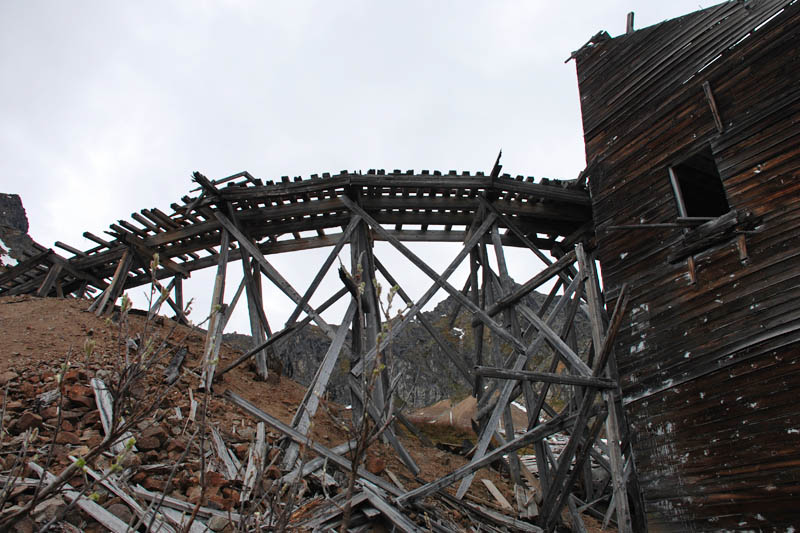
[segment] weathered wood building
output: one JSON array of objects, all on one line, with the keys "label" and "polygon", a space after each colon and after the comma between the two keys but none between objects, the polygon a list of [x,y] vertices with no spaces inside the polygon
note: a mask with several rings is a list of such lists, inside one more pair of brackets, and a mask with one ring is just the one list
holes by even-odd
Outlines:
[{"label": "weathered wood building", "polygon": [[800,5],[797,1],[732,1],[612,39],[602,32],[575,54],[581,98],[589,181],[597,233],[597,249],[609,301],[625,282],[631,286],[631,304],[616,343],[616,355],[633,448],[650,530],[785,530],[800,523],[800,405],[797,401],[800,371]]}]

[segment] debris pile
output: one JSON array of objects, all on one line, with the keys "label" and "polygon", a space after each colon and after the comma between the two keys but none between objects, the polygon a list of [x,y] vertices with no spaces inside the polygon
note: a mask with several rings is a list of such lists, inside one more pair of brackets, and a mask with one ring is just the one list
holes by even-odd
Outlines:
[{"label": "debris pile", "polygon": [[[382,522],[406,531],[431,528],[440,531],[456,531],[473,526],[489,530],[493,527],[537,531],[533,523],[521,521],[509,504],[514,494],[500,472],[481,470],[482,481],[461,501],[446,493],[401,507],[395,499],[429,480],[467,463],[467,459],[445,448],[427,448],[410,435],[402,438],[424,473],[415,478],[388,446],[376,441],[365,455],[352,495],[346,497],[354,442],[339,424],[348,418],[348,410],[324,401],[310,437],[300,435],[287,424],[305,391],[285,377],[277,384],[253,383],[251,373],[238,369],[227,374],[212,396],[200,390],[199,368],[204,340],[202,332],[179,326],[168,320],[114,314],[114,322],[85,312],[85,300],[42,299],[25,296],[0,299],[0,315],[10,334],[0,351],[0,386],[4,392],[0,521],[11,531],[36,531],[55,524],[63,531],[124,531],[149,528],[153,531],[201,531],[266,530],[282,525],[290,529],[327,530],[341,526],[346,502],[350,501],[350,530]],[[120,385],[145,347],[144,330],[162,351],[126,392]],[[164,372],[181,347],[187,356],[174,385],[165,383]],[[300,444],[300,457],[294,469],[282,466],[283,453],[291,439]],[[125,426],[113,443],[105,438],[120,413]],[[226,363],[237,356],[224,346],[220,358]],[[115,413],[115,398],[125,411]]]}]

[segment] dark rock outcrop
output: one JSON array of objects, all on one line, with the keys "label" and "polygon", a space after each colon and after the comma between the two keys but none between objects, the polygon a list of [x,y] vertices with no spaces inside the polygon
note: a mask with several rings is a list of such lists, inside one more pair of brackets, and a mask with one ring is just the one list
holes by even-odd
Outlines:
[{"label": "dark rock outcrop", "polygon": [[37,253],[35,241],[27,234],[29,227],[27,216],[19,195],[13,194],[0,193],[0,271],[24,259],[26,255],[30,256]]},{"label": "dark rock outcrop", "polygon": [[[401,374],[396,396],[405,404],[414,408],[429,405],[446,398],[462,398],[472,393],[470,387],[441,348],[431,337],[418,320],[413,320],[395,339],[385,353],[390,359],[393,375]],[[308,326],[301,333],[276,343],[274,356],[281,361],[285,374],[304,385],[309,385],[330,344],[329,338],[315,326]],[[474,364],[474,341],[471,325],[472,315],[462,310],[456,320],[453,329],[449,328],[450,319],[456,307],[454,298],[449,297],[442,301],[431,311],[423,313],[439,332],[464,359],[470,369]],[[328,395],[332,400],[347,404],[350,400],[346,377],[349,367],[348,356],[343,353],[329,382]],[[484,332],[484,364],[491,365],[496,354],[504,358],[511,352],[507,346],[499,346],[494,353],[489,334]],[[578,343],[582,348],[588,344],[590,336],[588,318],[580,311],[576,318]],[[233,344],[243,351],[252,346],[251,336],[238,334],[225,334],[225,341]],[[526,303],[534,309],[538,309],[546,298],[543,294],[533,293],[526,298]],[[550,358],[552,351],[549,346],[543,348],[533,361],[534,365]],[[563,317],[557,317],[554,329],[558,332],[563,322]]]}]

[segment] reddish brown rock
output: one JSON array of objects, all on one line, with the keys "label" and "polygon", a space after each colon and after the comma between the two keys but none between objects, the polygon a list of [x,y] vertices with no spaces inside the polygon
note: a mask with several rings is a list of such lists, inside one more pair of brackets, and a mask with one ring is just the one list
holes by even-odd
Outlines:
[{"label": "reddish brown rock", "polygon": [[12,381],[18,378],[18,374],[13,371],[7,371],[0,374],[0,386],[4,386],[10,381]]},{"label": "reddish brown rock", "polygon": [[166,481],[164,480],[158,479],[152,476],[148,476],[141,485],[148,490],[161,492],[165,490],[166,486]]},{"label": "reddish brown rock", "polygon": [[99,427],[101,424],[100,419],[100,415],[98,410],[94,409],[84,414],[81,418],[81,423],[85,426],[91,426],[97,424]]},{"label": "reddish brown rock", "polygon": [[280,469],[276,466],[274,465],[270,465],[266,470],[264,474],[264,476],[270,479],[276,479],[280,478],[282,474],[281,473]]},{"label": "reddish brown rock", "polygon": [[70,406],[74,408],[79,408],[92,409],[96,407],[96,402],[94,396],[75,396],[70,398]]},{"label": "reddish brown rock", "polygon": [[18,411],[23,409],[25,405],[23,402],[16,400],[12,400],[7,402],[6,409],[9,411]]},{"label": "reddish brown rock", "polygon": [[376,455],[368,454],[366,462],[366,469],[371,473],[375,475],[379,475],[385,470],[386,466],[385,461],[380,457]]},{"label": "reddish brown rock", "polygon": [[148,437],[142,436],[136,440],[136,447],[140,450],[145,451],[158,450],[161,446],[161,442],[157,438],[153,437]]},{"label": "reddish brown rock", "polygon": [[187,489],[186,493],[186,497],[189,502],[193,503],[197,503],[200,499],[202,495],[202,488],[198,485],[192,485]]},{"label": "reddish brown rock", "polygon": [[226,480],[222,474],[214,471],[210,471],[206,473],[205,477],[206,479],[206,483],[208,487],[219,487],[223,486],[226,482]]},{"label": "reddish brown rock", "polygon": [[75,400],[77,398],[94,397],[94,393],[91,387],[85,385],[77,384],[72,384],[64,387],[64,392],[65,396],[71,400]]},{"label": "reddish brown rock", "polygon": [[50,406],[45,408],[40,411],[40,415],[45,419],[53,419],[58,417],[58,406]]},{"label": "reddish brown rock", "polygon": [[79,437],[74,432],[64,431],[60,431],[56,438],[56,443],[61,444],[80,445],[81,441]]},{"label": "reddish brown rock", "polygon": [[186,443],[179,439],[170,439],[166,446],[167,451],[172,452],[172,451],[183,452],[186,448]]},{"label": "reddish brown rock", "polygon": [[167,432],[163,429],[161,425],[153,425],[148,427],[142,431],[142,438],[153,438],[157,440],[159,444],[163,444],[167,440],[168,436]]},{"label": "reddish brown rock", "polygon": [[13,430],[19,433],[23,432],[30,428],[38,428],[42,427],[43,421],[42,417],[29,411],[25,411],[13,424]]},{"label": "reddish brown rock", "polygon": [[133,515],[128,506],[122,503],[114,503],[105,508],[110,512],[119,518],[126,523],[130,523]]}]

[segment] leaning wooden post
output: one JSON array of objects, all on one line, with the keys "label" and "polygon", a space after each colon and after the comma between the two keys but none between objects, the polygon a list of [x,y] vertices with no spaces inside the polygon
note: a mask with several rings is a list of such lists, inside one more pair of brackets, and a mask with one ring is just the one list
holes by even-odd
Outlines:
[{"label": "leaning wooden post", "polygon": [[[251,330],[251,335],[253,339],[253,346],[261,345],[266,339],[266,332],[264,327],[258,314],[259,308],[263,309],[260,283],[256,283],[256,278],[253,274],[250,258],[246,251],[242,251],[242,256],[241,261],[246,291],[249,318]],[[268,376],[267,359],[266,350],[261,350],[255,356],[256,368],[256,372],[260,379],[266,380]],[[260,281],[260,269],[257,273],[258,278]]]},{"label": "leaning wooden post", "polygon": [[220,232],[220,248],[217,268],[209,315],[209,323],[205,345],[203,373],[201,379],[205,384],[205,390],[210,392],[218,355],[222,340],[222,332],[220,326],[224,324],[223,305],[226,271],[229,254],[230,236],[227,230],[223,228]]},{"label": "leaning wooden post", "polygon": [[[617,508],[617,517],[618,529],[620,533],[627,533],[632,531],[629,507],[620,448],[621,444],[619,420],[613,391],[603,390],[602,395],[608,407],[608,416],[606,420],[606,431],[608,442],[609,460],[612,470],[612,486]],[[602,297],[599,291],[599,286],[593,260],[587,254],[582,244],[578,243],[575,248],[580,270],[586,274],[586,293],[592,330],[593,346],[599,347],[604,345],[603,330]]]},{"label": "leaning wooden post", "polygon": [[113,308],[114,303],[124,289],[124,285],[132,264],[133,256],[130,250],[126,248],[123,253],[118,264],[111,282],[89,308],[89,311],[95,312],[97,316],[101,316],[107,312],[107,307],[110,301],[111,305],[108,309]]}]

